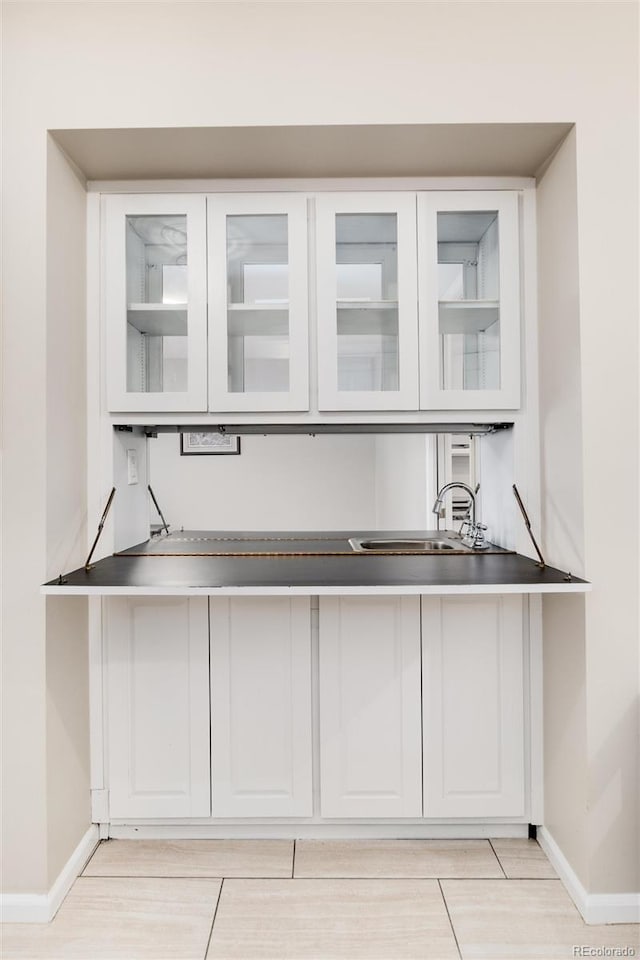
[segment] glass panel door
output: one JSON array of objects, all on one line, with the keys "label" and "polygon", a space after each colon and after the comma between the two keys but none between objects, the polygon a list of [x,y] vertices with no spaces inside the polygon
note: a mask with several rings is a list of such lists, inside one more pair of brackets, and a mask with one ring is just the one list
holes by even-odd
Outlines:
[{"label": "glass panel door", "polygon": [[110,349],[108,374],[110,410],[206,410],[206,332],[205,207],[203,197],[114,196],[105,198],[107,243],[106,269],[107,335]]},{"label": "glass panel door", "polygon": [[286,214],[262,215],[227,215],[227,327],[229,356],[228,371],[228,390],[232,393],[289,392],[289,291],[288,226]]},{"label": "glass panel door", "polygon": [[308,408],[307,352],[306,199],[299,197],[230,196],[209,198],[210,341],[212,377],[209,407],[214,410],[287,410]]},{"label": "glass panel door", "polygon": [[517,406],[519,401],[519,313],[517,195],[508,193],[476,192],[431,194],[420,197],[419,263],[422,391],[422,407],[483,408]]},{"label": "glass panel door", "polygon": [[336,286],[338,391],[397,391],[399,382],[398,358],[397,243],[397,214],[350,214],[336,214]]},{"label": "glass panel door", "polygon": [[188,268],[186,215],[154,215],[126,215],[127,327],[127,391],[132,392],[186,392],[188,385],[187,333],[188,329]]},{"label": "glass panel door", "polygon": [[438,304],[440,348],[440,389],[495,390],[500,389],[500,313],[499,290],[499,227],[497,210],[469,212],[438,212],[437,217],[438,281]]},{"label": "glass panel door", "polygon": [[321,195],[317,200],[319,409],[415,409],[417,405],[417,343],[415,259],[415,201],[413,195],[373,194]]}]

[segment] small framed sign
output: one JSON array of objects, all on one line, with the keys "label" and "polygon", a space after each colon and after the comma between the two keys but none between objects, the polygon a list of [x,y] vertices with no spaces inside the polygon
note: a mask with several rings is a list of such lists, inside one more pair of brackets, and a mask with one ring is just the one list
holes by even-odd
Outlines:
[{"label": "small framed sign", "polygon": [[240,436],[224,434],[216,431],[209,432],[189,432],[180,434],[180,455],[240,455]]}]

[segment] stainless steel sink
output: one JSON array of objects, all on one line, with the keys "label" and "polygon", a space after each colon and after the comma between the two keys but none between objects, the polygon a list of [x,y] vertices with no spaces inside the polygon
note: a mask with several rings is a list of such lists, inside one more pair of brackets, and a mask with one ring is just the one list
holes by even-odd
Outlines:
[{"label": "stainless steel sink", "polygon": [[398,538],[392,539],[350,538],[349,543],[354,551],[364,553],[374,552],[383,553],[423,553],[456,552],[466,553],[472,552],[459,541],[455,541],[432,538]]}]

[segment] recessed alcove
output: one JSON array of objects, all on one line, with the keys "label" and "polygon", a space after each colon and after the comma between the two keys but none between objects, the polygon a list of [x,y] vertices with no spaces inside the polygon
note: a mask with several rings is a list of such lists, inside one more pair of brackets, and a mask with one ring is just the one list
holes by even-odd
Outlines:
[{"label": "recessed alcove", "polygon": [[343,178],[500,176],[505,177],[532,177],[539,175],[570,130],[572,123],[470,124],[395,124],[93,129],[62,129],[49,131],[57,143],[87,180],[188,179]]},{"label": "recessed alcove", "polygon": [[[5,35],[7,75],[6,158],[5,370],[4,548],[10,559],[4,582],[3,626],[6,637],[5,714],[21,736],[9,739],[3,765],[6,783],[5,894],[14,919],[49,919],[67,887],[77,844],[92,837],[89,787],[101,787],[102,756],[93,756],[89,775],[88,729],[100,714],[99,704],[89,708],[89,663],[101,655],[87,628],[99,617],[99,600],[37,596],[39,580],[83,561],[107,494],[96,482],[101,436],[86,429],[98,406],[87,402],[87,383],[96,382],[96,365],[86,367],[86,334],[100,322],[95,304],[87,306],[86,287],[100,276],[96,243],[86,243],[86,207],[96,210],[100,188],[133,193],[142,178],[148,191],[233,189],[256,192],[288,177],[287,189],[296,190],[295,178],[327,177],[326,189],[352,190],[355,178],[372,190],[387,189],[382,178],[448,177],[447,189],[462,189],[458,177],[534,177],[538,279],[531,280],[540,331],[529,346],[536,355],[539,421],[526,462],[541,490],[541,503],[529,507],[548,560],[585,571],[597,586],[589,597],[541,598],[544,640],[544,703],[545,771],[538,771],[545,828],[557,845],[583,915],[603,923],[630,917],[632,891],[638,891],[637,836],[637,542],[614,545],[620,534],[596,512],[611,467],[603,447],[616,448],[620,477],[637,479],[637,449],[627,441],[637,425],[637,291],[634,285],[637,257],[637,9],[601,4],[169,4],[150,17],[148,4],[8,4]],[[513,431],[520,454],[522,431]],[[604,336],[607,321],[617,335]]]}]

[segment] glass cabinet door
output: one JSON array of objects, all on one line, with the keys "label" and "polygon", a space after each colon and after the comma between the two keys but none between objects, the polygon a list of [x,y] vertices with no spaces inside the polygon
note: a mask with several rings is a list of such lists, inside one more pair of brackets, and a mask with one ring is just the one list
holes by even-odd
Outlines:
[{"label": "glass cabinet door", "polygon": [[105,277],[108,359],[108,407],[113,411],[205,411],[207,402],[206,315],[206,243],[204,198],[193,196],[118,195],[105,197],[106,262]]},{"label": "glass cabinet door", "polygon": [[316,203],[317,229],[318,391],[320,410],[417,409],[418,397],[416,243],[414,195],[378,194],[334,194],[318,196]]},{"label": "glass cabinet door", "polygon": [[484,192],[448,192],[418,195],[418,258],[421,359],[421,408],[426,409],[468,409],[517,408],[520,402],[519,384],[520,366],[519,345],[520,317],[518,226],[518,202],[516,193],[490,191]]},{"label": "glass cabinet door", "polygon": [[308,363],[307,206],[306,197],[275,194],[268,196],[230,194],[208,197],[209,320],[210,380],[209,406],[212,411],[245,411],[307,410],[309,406]]}]

